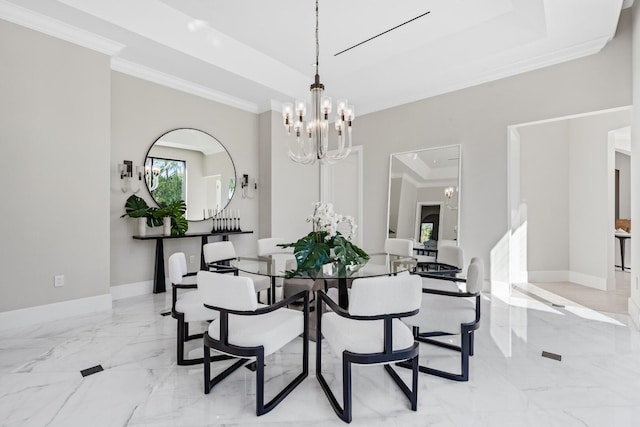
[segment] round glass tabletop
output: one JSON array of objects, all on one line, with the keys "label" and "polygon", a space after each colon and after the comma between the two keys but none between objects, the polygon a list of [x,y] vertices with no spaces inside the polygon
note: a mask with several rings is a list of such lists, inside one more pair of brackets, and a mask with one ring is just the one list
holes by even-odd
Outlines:
[{"label": "round glass tabletop", "polygon": [[[341,269],[337,263],[325,264],[321,270],[305,272],[294,277],[320,279],[350,279],[379,276],[388,275],[403,272],[415,267],[415,259],[408,257],[401,257],[385,254],[371,254],[369,259],[364,265],[354,268],[350,266]],[[231,266],[243,272],[274,277],[287,277],[286,271],[296,270],[296,261],[293,254],[276,254],[269,257],[241,257],[230,262]]]}]

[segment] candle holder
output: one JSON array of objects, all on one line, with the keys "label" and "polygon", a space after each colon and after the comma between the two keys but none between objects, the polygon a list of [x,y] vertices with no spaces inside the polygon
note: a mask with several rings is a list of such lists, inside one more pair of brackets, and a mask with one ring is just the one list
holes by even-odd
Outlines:
[{"label": "candle holder", "polygon": [[234,211],[224,210],[216,212],[212,217],[213,223],[211,232],[214,233],[237,232],[241,232],[240,219],[240,214],[239,209]]}]

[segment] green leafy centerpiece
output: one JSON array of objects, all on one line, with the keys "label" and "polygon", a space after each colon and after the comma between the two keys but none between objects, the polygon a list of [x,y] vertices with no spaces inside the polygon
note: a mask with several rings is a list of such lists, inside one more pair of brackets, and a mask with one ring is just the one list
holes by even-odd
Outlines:
[{"label": "green leafy centerpiece", "polygon": [[[331,203],[324,203],[316,202],[314,206],[314,213],[307,218],[307,222],[311,222],[314,230],[296,242],[279,245],[285,248],[293,247],[297,265],[297,269],[287,271],[287,277],[304,276],[317,277],[322,273],[326,275],[331,275],[330,271],[344,269],[348,271],[355,271],[367,262],[369,255],[349,240],[355,235],[356,226],[352,217],[336,214]],[[340,223],[345,223],[349,230],[346,236],[337,230]]]},{"label": "green leafy centerpiece", "polygon": [[182,199],[159,207],[149,207],[144,199],[135,195],[131,195],[127,200],[125,204],[125,213],[121,217],[141,218],[142,217],[146,218],[146,222],[149,227],[155,227],[163,224],[163,218],[167,217],[171,217],[171,235],[184,235],[188,229],[188,222],[184,216],[186,209],[186,204]]}]

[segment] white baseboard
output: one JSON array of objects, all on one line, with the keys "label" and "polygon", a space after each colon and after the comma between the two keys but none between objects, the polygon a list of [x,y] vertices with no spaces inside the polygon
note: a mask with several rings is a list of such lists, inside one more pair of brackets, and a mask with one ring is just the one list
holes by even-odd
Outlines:
[{"label": "white baseboard", "polygon": [[631,320],[637,329],[640,329],[640,305],[638,305],[632,298],[628,298],[628,309]]},{"label": "white baseboard", "polygon": [[4,312],[0,313],[0,330],[4,330],[17,327],[33,325],[39,323],[66,318],[73,316],[89,314],[112,309],[112,298],[111,294],[105,294],[92,297],[71,300]]},{"label": "white baseboard", "polygon": [[114,286],[110,287],[113,300],[118,300],[131,297],[153,293],[153,280],[137,282]]},{"label": "white baseboard", "polygon": [[542,283],[555,282],[564,282],[569,281],[570,273],[569,271],[528,271],[528,282],[538,282]]},{"label": "white baseboard", "polygon": [[569,282],[575,283],[596,289],[606,291],[607,289],[607,283],[605,278],[598,277],[575,272],[570,272]]},{"label": "white baseboard", "polygon": [[535,283],[564,282],[569,282],[578,284],[600,290],[607,290],[606,278],[602,278],[595,276],[588,275],[571,271],[529,271],[528,274],[529,282]]}]

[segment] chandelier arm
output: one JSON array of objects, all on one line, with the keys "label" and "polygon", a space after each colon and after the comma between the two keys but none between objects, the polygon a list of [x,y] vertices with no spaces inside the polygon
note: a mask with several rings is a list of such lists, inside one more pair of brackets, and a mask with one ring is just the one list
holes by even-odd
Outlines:
[{"label": "chandelier arm", "polygon": [[[333,153],[327,153],[326,157],[332,162],[346,158],[350,154],[352,146],[352,142],[351,127],[348,127],[346,131],[346,137],[344,131],[341,137],[340,135],[338,141],[339,142],[338,149]],[[347,143],[345,147],[345,145],[345,139]]]},{"label": "chandelier arm", "polygon": [[290,159],[299,163],[305,164],[309,164],[314,162],[316,157],[316,153],[312,150],[307,150],[306,144],[301,140],[305,137],[301,135],[301,138],[296,138],[296,146],[299,150],[295,150],[291,148],[291,141],[289,144],[290,146],[288,152]]}]

